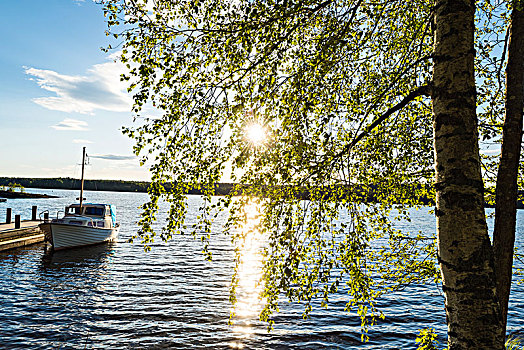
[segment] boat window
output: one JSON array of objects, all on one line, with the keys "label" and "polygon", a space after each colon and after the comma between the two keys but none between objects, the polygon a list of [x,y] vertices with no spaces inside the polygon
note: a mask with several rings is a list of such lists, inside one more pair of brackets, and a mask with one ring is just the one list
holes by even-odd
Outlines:
[{"label": "boat window", "polygon": [[112,221],[113,226],[115,225],[116,221],[116,216],[115,207],[111,205],[109,206],[110,210],[110,213]]},{"label": "boat window", "polygon": [[92,207],[86,207],[85,210],[85,215],[102,216],[104,215],[104,208]]},{"label": "boat window", "polygon": [[77,215],[81,214],[80,207],[67,207],[66,210],[66,214],[79,214]]}]

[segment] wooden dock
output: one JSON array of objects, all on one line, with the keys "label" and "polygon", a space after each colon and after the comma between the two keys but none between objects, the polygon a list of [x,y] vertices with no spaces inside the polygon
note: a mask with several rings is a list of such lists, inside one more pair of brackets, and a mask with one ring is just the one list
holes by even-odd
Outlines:
[{"label": "wooden dock", "polygon": [[15,223],[4,224],[0,224],[0,251],[19,247],[42,242],[44,241],[44,235],[39,228],[40,221],[20,221],[20,228],[15,228]]},{"label": "wooden dock", "polygon": [[39,228],[40,220],[36,220],[36,216],[37,206],[32,206],[32,220],[20,220],[20,215],[15,215],[15,222],[11,222],[11,208],[7,208],[6,215],[6,222],[0,224],[0,251],[10,249],[42,242],[44,241],[44,233]]}]

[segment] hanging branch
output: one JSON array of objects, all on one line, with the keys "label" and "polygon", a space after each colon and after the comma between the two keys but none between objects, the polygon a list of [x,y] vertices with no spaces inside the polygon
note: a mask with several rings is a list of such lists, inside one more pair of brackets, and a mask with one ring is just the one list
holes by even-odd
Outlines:
[{"label": "hanging branch", "polygon": [[374,129],[381,123],[393,114],[405,107],[409,103],[419,96],[431,96],[431,91],[432,87],[430,82],[430,84],[421,86],[416,89],[408,94],[404,99],[394,106],[389,109],[369,125],[367,126],[365,130],[358,135],[351,143],[345,146],[343,150],[338,153],[334,158],[337,158],[350,151],[356,144],[370,133]]}]

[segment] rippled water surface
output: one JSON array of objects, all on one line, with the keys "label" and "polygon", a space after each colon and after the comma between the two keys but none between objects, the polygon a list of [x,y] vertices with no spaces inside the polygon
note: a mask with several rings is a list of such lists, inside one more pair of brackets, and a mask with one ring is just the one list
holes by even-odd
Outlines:
[{"label": "rippled water surface", "polygon": [[[203,348],[286,349],[290,348],[311,349],[325,348],[342,349],[415,349],[414,340],[420,328],[432,327],[437,330],[441,343],[445,341],[445,318],[442,295],[436,286],[413,286],[383,299],[380,306],[386,315],[385,320],[371,330],[369,343],[360,343],[360,317],[343,311],[348,298],[343,294],[335,295],[328,309],[314,309],[310,319],[302,320],[302,305],[283,303],[280,311],[275,317],[275,329],[268,334],[266,325],[258,321],[257,311],[260,306],[256,296],[257,260],[248,260],[242,271],[236,322],[233,326],[227,325],[231,308],[228,300],[234,253],[228,238],[214,232],[213,247],[214,260],[210,263],[204,260],[200,243],[187,236],[176,236],[170,243],[155,243],[147,254],[138,243],[132,244],[125,242],[134,234],[139,214],[138,206],[147,199],[146,194],[87,191],[88,202],[115,203],[121,227],[119,242],[45,254],[43,244],[0,253],[0,347],[14,349],[194,349]],[[32,205],[38,205],[40,211],[48,208],[52,214],[73,202],[78,192],[61,190],[37,190],[46,193],[59,195],[59,199],[37,200],[10,200],[0,204],[0,220],[4,220],[7,207],[13,208],[13,214],[21,214],[23,219],[30,218]],[[524,287],[514,285],[511,298],[509,332],[524,334]],[[411,223],[405,224],[405,229],[427,232],[434,230],[434,218],[426,211],[416,212]],[[524,210],[518,212],[517,245],[523,248],[524,224]],[[189,197],[191,215],[196,215],[199,197]],[[251,245],[245,249],[256,249],[256,241]]]}]

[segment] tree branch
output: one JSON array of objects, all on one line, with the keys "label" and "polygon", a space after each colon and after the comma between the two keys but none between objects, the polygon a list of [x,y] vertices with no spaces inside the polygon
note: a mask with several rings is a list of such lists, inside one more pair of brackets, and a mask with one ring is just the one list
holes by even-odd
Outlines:
[{"label": "tree branch", "polygon": [[341,156],[349,151],[361,140],[365,137],[375,128],[384,121],[390,116],[404,107],[413,100],[417,97],[422,96],[431,96],[431,91],[432,87],[430,83],[419,87],[413,91],[408,94],[404,99],[394,106],[389,109],[369,125],[367,126],[365,130],[358,135],[351,143],[344,147],[345,148],[334,157],[336,158]]},{"label": "tree branch", "polygon": [[[390,116],[404,107],[410,102],[414,100],[416,97],[423,96],[431,96],[432,92],[432,83],[421,86],[409,93],[404,99],[394,106],[389,109],[383,114],[374,121],[361,133],[349,144],[344,147],[340,152],[336,154],[330,159],[326,159],[320,163],[322,163],[326,166],[328,162],[332,162],[341,157],[348,152],[361,140],[365,137],[376,127]],[[326,169],[322,166],[317,166],[321,164],[317,164],[316,169],[309,174],[300,184],[301,185],[308,179],[315,175],[319,173],[320,169]]]}]

